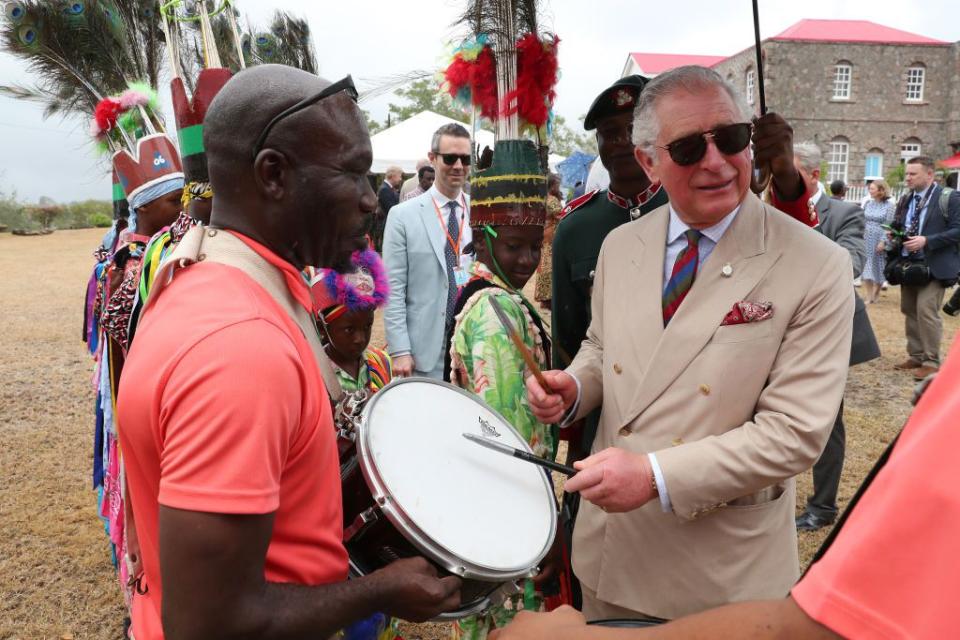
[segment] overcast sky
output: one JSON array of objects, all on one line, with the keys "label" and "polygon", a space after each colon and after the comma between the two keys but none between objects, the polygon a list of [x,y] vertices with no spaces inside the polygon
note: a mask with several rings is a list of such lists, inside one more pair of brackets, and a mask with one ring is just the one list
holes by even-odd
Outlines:
[{"label": "overcast sky", "polygon": [[[561,73],[555,110],[576,126],[595,95],[619,76],[630,51],[731,55],[753,44],[751,0],[682,0],[667,3],[636,0],[545,0],[543,24],[561,37],[559,53]],[[363,90],[365,81],[423,69],[437,69],[447,61],[450,39],[458,34],[449,27],[464,3],[451,0],[421,0],[406,3],[364,0],[342,2],[306,0],[239,0],[236,5],[256,24],[265,24],[276,6],[306,17],[312,29],[321,75],[333,81],[351,73]],[[97,159],[88,140],[86,122],[56,119],[42,120],[40,107],[0,96],[0,192],[15,189],[22,200],[33,201],[45,194],[59,201],[110,197],[107,163]],[[864,19],[946,41],[960,40],[960,4],[955,0],[908,0],[881,4],[873,0],[808,0],[804,2],[760,0],[761,37],[774,36],[801,19]],[[0,52],[0,82],[31,82],[24,65],[10,55]],[[382,97],[362,104],[377,120],[384,120],[391,97]],[[880,6],[895,8],[878,12]]]}]

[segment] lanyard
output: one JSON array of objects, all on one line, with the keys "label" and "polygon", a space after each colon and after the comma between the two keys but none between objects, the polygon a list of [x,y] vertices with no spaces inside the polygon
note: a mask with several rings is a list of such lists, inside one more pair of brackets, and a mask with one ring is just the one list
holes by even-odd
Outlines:
[{"label": "lanyard", "polygon": [[914,215],[910,216],[908,211],[908,218],[910,218],[910,223],[908,227],[915,225],[917,226],[919,232],[920,219],[921,213],[926,206],[935,188],[931,185],[927,190],[922,200],[918,204],[913,196],[911,196],[912,204],[915,204],[913,214]]},{"label": "lanyard", "polygon": [[460,202],[456,203],[461,207],[460,219],[458,227],[458,235],[455,242],[449,232],[447,223],[445,222],[439,206],[435,199],[431,196],[440,225],[456,257],[460,255],[460,243],[462,238],[463,230],[464,213],[466,208],[462,193],[460,197]]}]

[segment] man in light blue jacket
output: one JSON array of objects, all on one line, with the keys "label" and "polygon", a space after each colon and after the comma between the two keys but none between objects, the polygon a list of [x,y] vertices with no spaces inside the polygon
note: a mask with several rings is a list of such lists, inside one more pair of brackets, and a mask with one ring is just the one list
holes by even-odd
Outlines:
[{"label": "man in light blue jacket", "polygon": [[471,144],[468,131],[457,123],[448,123],[433,133],[429,158],[436,171],[435,184],[424,194],[394,206],[388,215],[383,244],[383,258],[388,271],[391,293],[385,312],[385,327],[389,353],[393,359],[393,374],[402,377],[414,375],[442,379],[444,363],[444,343],[459,288],[465,284],[472,256],[463,252],[471,243],[469,200],[462,188],[468,176],[471,159]]}]

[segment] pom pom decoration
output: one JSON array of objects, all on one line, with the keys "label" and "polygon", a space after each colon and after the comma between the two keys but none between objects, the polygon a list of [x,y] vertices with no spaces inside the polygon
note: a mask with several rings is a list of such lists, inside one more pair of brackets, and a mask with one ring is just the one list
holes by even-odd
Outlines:
[{"label": "pom pom decoration", "polygon": [[157,91],[144,82],[133,82],[128,85],[128,88],[119,98],[125,109],[127,109],[137,106],[143,106],[148,108],[155,114],[160,113],[159,97]]},{"label": "pom pom decoration", "polygon": [[352,271],[343,274],[332,269],[318,269],[311,284],[318,307],[316,311],[321,312],[335,305],[343,305],[349,312],[369,310],[382,307],[386,303],[389,293],[389,283],[385,268],[379,255],[373,251],[369,249],[354,252],[351,257]]},{"label": "pom pom decoration", "polygon": [[123,113],[124,109],[119,100],[113,97],[108,97],[101,100],[96,106],[93,120],[91,124],[91,133],[98,139],[105,136],[116,127],[119,116]]}]

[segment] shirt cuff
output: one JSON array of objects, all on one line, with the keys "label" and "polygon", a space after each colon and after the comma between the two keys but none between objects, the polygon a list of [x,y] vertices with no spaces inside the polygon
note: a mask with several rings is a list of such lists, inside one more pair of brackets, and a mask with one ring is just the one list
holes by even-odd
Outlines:
[{"label": "shirt cuff", "polygon": [[575,382],[577,387],[577,395],[575,401],[568,411],[564,415],[558,425],[561,429],[569,426],[574,420],[577,414],[581,400],[582,387],[578,377],[568,373]]},{"label": "shirt cuff", "polygon": [[659,496],[661,507],[663,512],[668,513],[672,512],[672,506],[663,475],[655,454],[649,452],[648,456],[652,469]]},{"label": "shirt cuff", "polygon": [[410,355],[412,351],[406,350],[401,350],[399,351],[393,352],[389,352],[388,354],[391,358],[395,358]]}]

